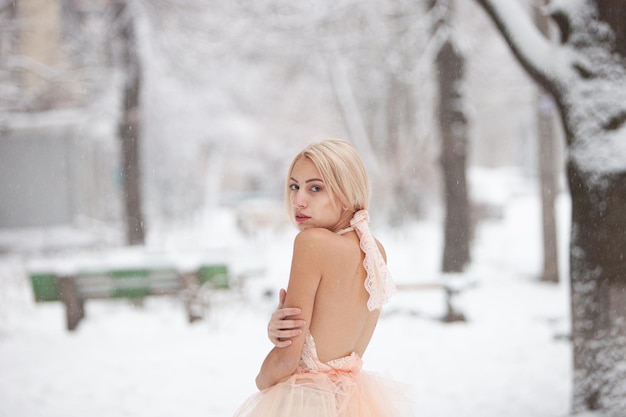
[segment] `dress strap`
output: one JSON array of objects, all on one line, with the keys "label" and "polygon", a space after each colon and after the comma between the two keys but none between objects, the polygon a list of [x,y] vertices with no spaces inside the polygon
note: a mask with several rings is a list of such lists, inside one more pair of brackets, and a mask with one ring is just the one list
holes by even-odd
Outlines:
[{"label": "dress strap", "polygon": [[354,230],[357,234],[360,240],[360,248],[365,253],[364,265],[367,275],[364,285],[370,296],[367,305],[369,310],[380,309],[389,299],[397,291],[384,259],[373,236],[369,228],[369,213],[365,210],[361,210],[355,213],[350,223],[350,227],[337,232],[341,234]]},{"label": "dress strap", "polygon": [[336,234],[341,235],[342,235],[349,232],[353,231],[356,229],[353,227],[349,227],[340,230],[336,232]]}]

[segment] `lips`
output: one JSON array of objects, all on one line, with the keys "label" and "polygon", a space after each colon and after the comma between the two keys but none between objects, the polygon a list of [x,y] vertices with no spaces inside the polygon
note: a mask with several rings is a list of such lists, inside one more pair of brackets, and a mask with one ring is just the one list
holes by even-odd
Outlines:
[{"label": "lips", "polygon": [[296,222],[301,223],[302,223],[310,219],[310,217],[300,213],[296,213],[295,216],[295,218]]}]

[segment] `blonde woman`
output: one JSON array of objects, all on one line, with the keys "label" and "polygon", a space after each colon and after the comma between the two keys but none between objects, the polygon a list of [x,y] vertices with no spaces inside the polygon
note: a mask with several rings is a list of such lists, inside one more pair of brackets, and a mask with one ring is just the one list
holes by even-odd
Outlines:
[{"label": "blonde woman", "polygon": [[281,293],[285,307],[275,312],[268,327],[270,338],[276,345],[265,358],[256,380],[260,392],[249,399],[236,413],[236,417],[375,417],[404,415],[406,403],[397,384],[361,370],[363,356],[376,327],[381,307],[394,292],[395,288],[386,266],[386,256],[383,246],[371,235],[368,225],[368,209],[370,197],[370,184],[364,164],[356,151],[347,141],[327,140],[309,146],[295,157],[288,172],[286,199],[292,219],[300,230],[295,239],[290,276],[286,293]]}]

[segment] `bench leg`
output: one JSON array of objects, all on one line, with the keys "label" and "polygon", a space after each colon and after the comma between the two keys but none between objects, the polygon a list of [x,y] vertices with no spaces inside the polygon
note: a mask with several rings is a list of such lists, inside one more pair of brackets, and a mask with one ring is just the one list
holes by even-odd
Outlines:
[{"label": "bench leg", "polygon": [[66,316],[67,330],[71,331],[75,330],[79,322],[84,316],[84,300],[80,297],[74,277],[60,277],[57,282],[58,283],[61,299],[65,305],[66,311]]},{"label": "bench leg", "polygon": [[188,317],[189,324],[202,319],[203,319],[204,313],[204,306],[198,295],[200,287],[200,282],[196,273],[188,273],[182,274],[181,278],[183,282],[184,290],[183,296]]},{"label": "bench leg", "polygon": [[448,323],[462,321],[466,321],[466,318],[464,314],[456,308],[455,304],[454,299],[457,294],[453,291],[448,288],[445,288],[446,294],[446,304],[447,310],[446,315],[442,319],[442,321]]}]

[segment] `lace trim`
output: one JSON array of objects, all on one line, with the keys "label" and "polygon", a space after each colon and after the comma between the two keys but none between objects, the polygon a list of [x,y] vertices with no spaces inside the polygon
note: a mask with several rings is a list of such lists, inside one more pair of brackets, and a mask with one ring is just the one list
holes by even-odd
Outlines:
[{"label": "lace trim", "polygon": [[301,355],[299,363],[299,368],[304,370],[311,371],[319,371],[319,369],[315,342],[310,332],[308,332],[306,336],[304,346]]},{"label": "lace trim", "polygon": [[362,359],[354,352],[350,355],[334,359],[326,363],[320,362],[317,353],[316,344],[312,335],[309,331],[306,336],[304,345],[299,362],[299,370],[302,372],[311,372],[315,373],[320,372],[338,371],[357,372],[359,371],[362,365]]},{"label": "lace trim", "polygon": [[327,363],[327,365],[333,368],[338,369],[342,369],[347,368],[347,364],[353,365],[357,359],[355,359],[359,356],[357,354],[353,352],[351,355],[332,360]]},{"label": "lace trim", "polygon": [[369,216],[367,210],[359,210],[353,217],[350,223],[351,227],[337,232],[340,234],[355,230],[360,239],[360,248],[365,253],[364,265],[367,275],[364,286],[370,295],[367,305],[370,311],[381,308],[397,290],[394,284],[383,257],[373,236],[369,228]]}]

